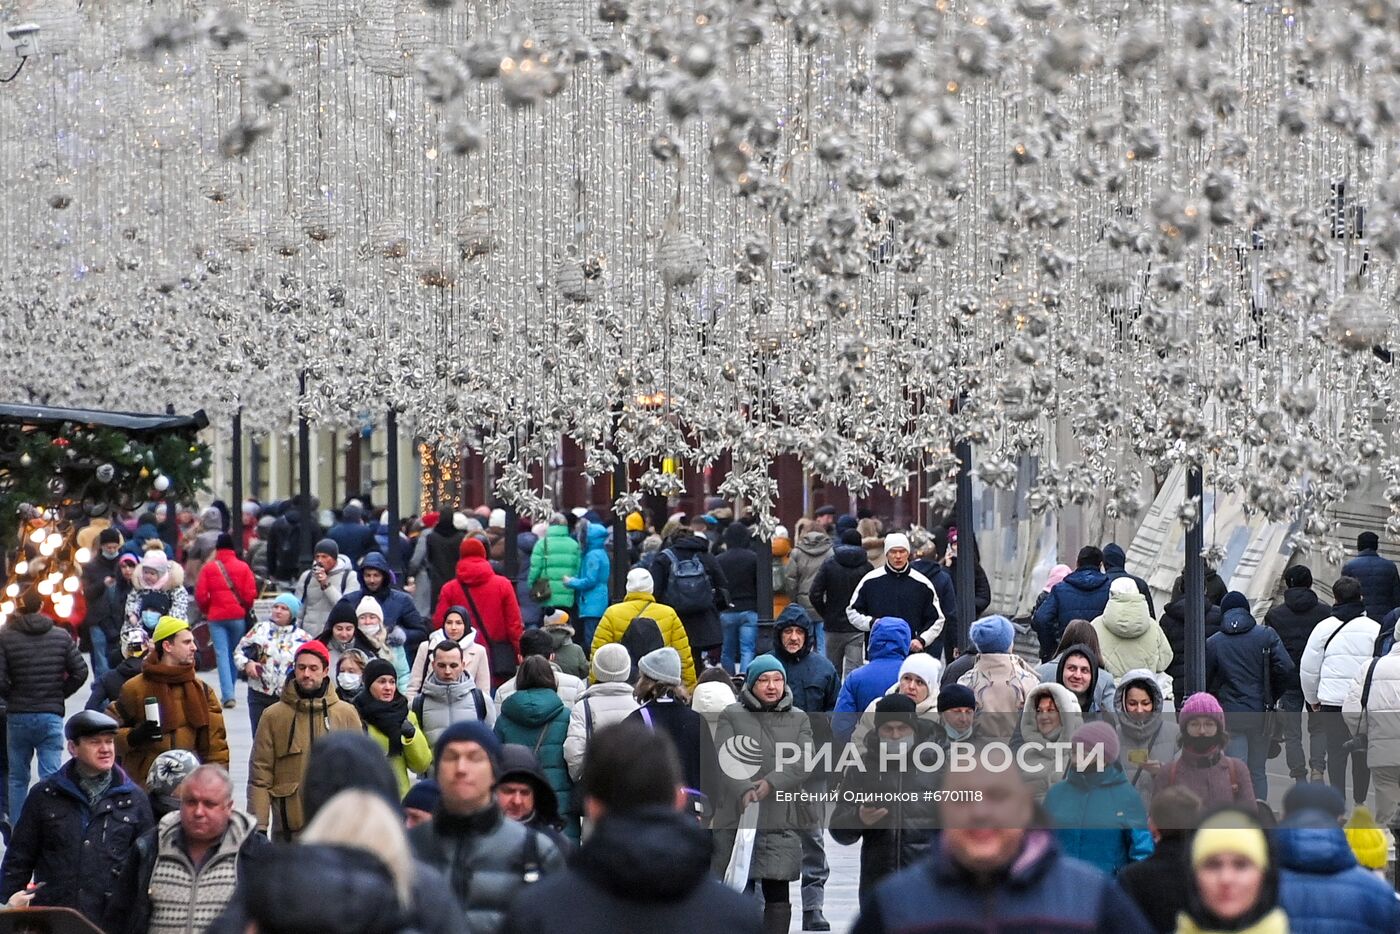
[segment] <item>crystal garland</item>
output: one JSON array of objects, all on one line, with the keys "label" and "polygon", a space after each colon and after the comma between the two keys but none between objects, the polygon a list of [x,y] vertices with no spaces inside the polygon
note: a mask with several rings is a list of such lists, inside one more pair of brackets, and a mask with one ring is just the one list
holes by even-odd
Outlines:
[{"label": "crystal garland", "polygon": [[640,488],[665,493],[676,480],[656,467],[665,456],[705,463],[734,455],[724,493],[771,506],[771,460],[792,453],[818,476],[860,492],[879,484],[897,493],[928,469],[934,500],[952,501],[952,438],[975,443],[981,481],[1009,489],[1021,457],[1041,457],[1033,511],[1101,499],[1109,514],[1134,512],[1142,477],[1191,461],[1273,519],[1298,517],[1300,545],[1320,543],[1335,526],[1331,507],[1378,470],[1400,534],[1400,457],[1372,423],[1393,401],[1391,296],[1400,237],[1400,183],[1392,164],[1400,91],[1396,5],[1345,1],[1319,9],[1225,2],[882,2],[430,2],[414,0],[175,0],[98,11],[70,0],[20,0],[19,18],[41,21],[44,53],[0,93],[0,361],[30,399],[133,409],[174,398],[222,412],[241,402],[252,429],[282,431],[300,410],[321,424],[349,426],[388,403],[430,444],[471,447],[506,467],[499,492],[529,514],[553,508],[528,475],[567,436],[583,445],[588,472],[603,475],[618,456],[647,466]]}]

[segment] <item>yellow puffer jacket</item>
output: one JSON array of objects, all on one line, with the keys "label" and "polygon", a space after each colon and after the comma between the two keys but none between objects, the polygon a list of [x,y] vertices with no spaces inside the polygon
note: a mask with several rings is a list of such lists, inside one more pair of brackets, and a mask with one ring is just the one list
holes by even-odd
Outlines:
[{"label": "yellow puffer jacket", "polygon": [[672,608],[658,602],[651,593],[627,593],[621,602],[609,606],[599,622],[590,650],[590,658],[601,646],[611,643],[620,643],[633,619],[644,616],[656,622],[665,645],[676,650],[681,660],[683,681],[688,689],[693,688],[696,678],[692,653],[687,635],[681,620]]},{"label": "yellow puffer jacket", "polygon": [[[387,757],[398,782],[400,799],[406,795],[412,784],[409,774],[410,770],[418,776],[426,776],[430,773],[433,762],[433,752],[426,735],[416,715],[410,710],[409,717],[415,729],[414,737],[410,740],[402,741],[402,754]],[[364,729],[367,735],[377,743],[387,754],[389,747],[389,739],[373,725],[365,724]]]}]

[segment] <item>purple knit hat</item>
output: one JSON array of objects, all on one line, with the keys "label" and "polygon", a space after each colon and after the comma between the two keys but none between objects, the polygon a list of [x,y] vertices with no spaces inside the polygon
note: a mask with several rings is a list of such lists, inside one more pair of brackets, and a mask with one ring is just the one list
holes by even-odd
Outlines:
[{"label": "purple knit hat", "polygon": [[1120,741],[1115,729],[1107,723],[1100,721],[1094,721],[1082,726],[1074,732],[1071,742],[1074,748],[1092,750],[1100,745],[1103,749],[1102,756],[1105,764],[1117,761],[1120,753]]},{"label": "purple knit hat", "polygon": [[1221,730],[1225,730],[1225,721],[1223,709],[1217,699],[1211,694],[1204,692],[1199,692],[1190,696],[1183,704],[1179,713],[1179,723],[1184,726],[1190,719],[1201,716],[1208,716],[1216,721]]}]

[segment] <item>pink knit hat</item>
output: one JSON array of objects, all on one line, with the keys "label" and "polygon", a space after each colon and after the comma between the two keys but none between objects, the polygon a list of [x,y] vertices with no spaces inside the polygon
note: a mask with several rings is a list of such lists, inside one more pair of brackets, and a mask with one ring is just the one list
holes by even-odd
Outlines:
[{"label": "pink knit hat", "polygon": [[1074,732],[1071,742],[1076,751],[1083,749],[1093,750],[1097,747],[1103,747],[1103,762],[1107,764],[1117,761],[1120,753],[1120,742],[1116,730],[1106,722],[1094,721],[1084,725]]},{"label": "pink knit hat", "polygon": [[1048,593],[1054,586],[1060,583],[1074,570],[1065,564],[1057,564],[1050,571],[1045,584],[1043,591]]},{"label": "pink knit hat", "polygon": [[1211,694],[1204,692],[1199,692],[1190,696],[1183,704],[1179,713],[1179,723],[1184,726],[1191,719],[1202,716],[1207,716],[1215,720],[1223,731],[1225,727],[1225,721],[1223,709],[1217,699]]}]

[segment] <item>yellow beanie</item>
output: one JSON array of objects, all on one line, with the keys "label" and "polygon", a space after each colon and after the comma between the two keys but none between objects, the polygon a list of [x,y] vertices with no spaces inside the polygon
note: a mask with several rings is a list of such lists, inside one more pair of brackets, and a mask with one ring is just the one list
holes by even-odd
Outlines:
[{"label": "yellow beanie", "polygon": [[1359,863],[1369,869],[1385,869],[1387,862],[1387,841],[1384,833],[1377,825],[1369,809],[1364,806],[1357,806],[1344,828],[1347,840]]},{"label": "yellow beanie", "polygon": [[626,518],[626,531],[630,532],[635,531],[644,531],[644,521],[643,517],[640,513],[634,512],[628,514]]},{"label": "yellow beanie", "polygon": [[1268,843],[1264,832],[1256,826],[1241,826],[1241,815],[1227,812],[1206,820],[1194,836],[1191,849],[1191,866],[1198,869],[1207,858],[1224,853],[1241,854],[1263,870],[1269,867]]},{"label": "yellow beanie", "polygon": [[172,637],[181,631],[190,628],[187,621],[171,616],[161,616],[152,636],[153,643],[158,644]]}]

